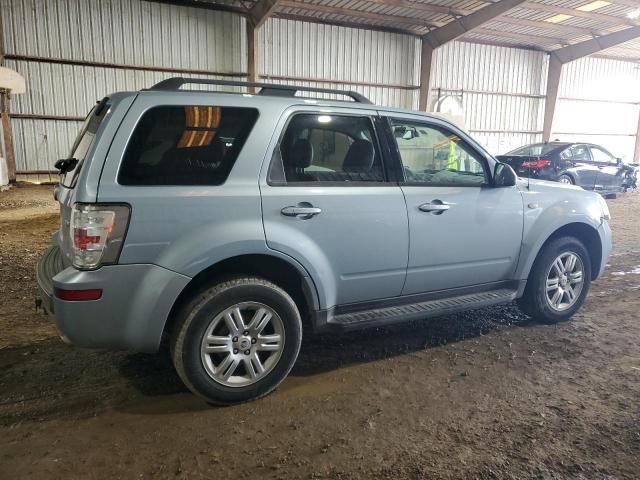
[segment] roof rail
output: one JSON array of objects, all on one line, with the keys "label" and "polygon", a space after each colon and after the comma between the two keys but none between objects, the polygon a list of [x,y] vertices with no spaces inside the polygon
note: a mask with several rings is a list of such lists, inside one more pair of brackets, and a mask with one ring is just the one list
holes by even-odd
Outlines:
[{"label": "roof rail", "polygon": [[288,96],[293,97],[299,91],[313,92],[342,95],[349,97],[356,102],[369,104],[373,103],[368,98],[356,92],[352,91],[318,88],[300,86],[250,82],[225,80],[203,79],[178,77],[174,77],[161,81],[147,90],[160,90],[164,91],[171,90],[179,90],[181,86],[188,84],[211,85],[257,87],[261,88],[259,95],[270,96]]}]

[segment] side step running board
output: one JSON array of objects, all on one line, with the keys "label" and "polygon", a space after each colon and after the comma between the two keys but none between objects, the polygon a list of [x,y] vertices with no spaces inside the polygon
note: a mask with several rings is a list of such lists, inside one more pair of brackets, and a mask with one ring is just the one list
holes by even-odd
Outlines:
[{"label": "side step running board", "polygon": [[516,299],[517,290],[499,289],[480,293],[476,293],[403,305],[335,315],[327,320],[328,325],[341,330],[355,329],[378,326],[394,323],[416,320],[478,308],[508,303]]}]

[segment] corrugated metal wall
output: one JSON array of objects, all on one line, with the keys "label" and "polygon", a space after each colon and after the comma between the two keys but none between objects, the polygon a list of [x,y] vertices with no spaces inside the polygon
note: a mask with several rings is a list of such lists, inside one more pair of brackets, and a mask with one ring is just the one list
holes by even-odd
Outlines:
[{"label": "corrugated metal wall", "polygon": [[420,41],[415,37],[405,35],[282,19],[270,18],[259,31],[259,72],[263,80],[325,88],[333,88],[357,91],[378,104],[406,108],[417,109],[418,103],[420,56]]},{"label": "corrugated metal wall", "polygon": [[635,63],[599,58],[584,58],[564,66],[560,84],[559,95],[552,131],[552,139],[595,143],[603,146],[616,156],[631,161],[633,156],[640,109],[640,66]]},{"label": "corrugated metal wall", "polygon": [[478,141],[495,154],[501,154],[519,146],[541,140],[548,59],[547,55],[541,52],[460,42],[452,42],[435,51],[430,89],[430,108],[441,94],[456,94],[462,96],[466,127]]},{"label": "corrugated metal wall", "polygon": [[[235,73],[235,78],[244,79],[247,65],[245,26],[244,18],[236,14],[133,0],[47,0],[0,0],[6,65],[24,75],[27,81],[27,94],[15,97],[12,103],[14,146],[18,171],[51,170],[56,159],[67,155],[80,124],[78,117],[83,117],[96,100],[113,91],[145,88],[162,79],[180,74],[199,77],[224,78],[206,72]],[[50,117],[70,117],[65,120]]]},{"label": "corrugated metal wall", "polygon": [[[247,66],[246,24],[242,15],[136,0],[0,0],[6,64],[26,76],[29,93],[14,98],[12,122],[18,171],[51,170],[54,160],[66,155],[82,118],[95,101],[111,91],[141,89],[167,77],[183,74],[196,77],[245,79]],[[414,36],[272,18],[258,32],[258,72],[262,80],[328,88],[356,90],[380,105],[417,109],[419,93],[420,40]],[[430,88],[430,107],[443,93],[461,96],[468,130],[493,153],[498,154],[528,143],[541,141],[548,57],[541,52],[460,42],[453,42],[436,50]],[[600,143],[616,154],[631,159],[640,106],[640,70],[633,63],[591,58],[568,64],[564,70],[553,136]]]}]

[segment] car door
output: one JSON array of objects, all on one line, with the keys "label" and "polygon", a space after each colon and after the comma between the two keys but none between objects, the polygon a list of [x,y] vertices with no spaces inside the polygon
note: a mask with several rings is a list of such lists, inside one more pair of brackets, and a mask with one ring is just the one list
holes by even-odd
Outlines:
[{"label": "car door", "polygon": [[590,145],[589,147],[593,160],[599,171],[596,190],[608,191],[621,189],[623,179],[622,170],[620,169],[616,158],[603,148],[595,145]]},{"label": "car door", "polygon": [[596,182],[600,172],[596,164],[593,162],[590,151],[587,145],[581,144],[575,144],[569,148],[571,158],[572,166],[565,172],[570,175],[574,180],[575,184],[586,190],[594,190]]},{"label": "car door", "polygon": [[268,247],[293,257],[304,265],[325,292],[326,303],[323,307],[370,301],[400,295],[405,278],[408,252],[408,222],[403,193],[398,185],[387,181],[382,151],[374,125],[377,116],[375,111],[343,108],[317,110],[297,108],[286,113],[278,130],[283,132],[275,141],[269,170],[261,181],[264,226]]},{"label": "car door", "polygon": [[409,261],[403,295],[490,284],[511,279],[517,263],[522,241],[523,223],[523,207],[521,194],[516,186],[500,188],[491,187],[491,169],[495,162],[461,131],[449,124],[435,119],[428,120],[423,117],[409,117],[392,115],[389,119],[394,148],[404,170],[404,178],[401,183],[408,210],[410,237]]}]

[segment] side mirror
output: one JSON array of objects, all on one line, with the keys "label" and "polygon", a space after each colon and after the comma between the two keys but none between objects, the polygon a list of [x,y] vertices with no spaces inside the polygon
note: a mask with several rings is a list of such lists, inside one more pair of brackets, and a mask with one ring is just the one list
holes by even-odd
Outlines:
[{"label": "side mirror", "polygon": [[510,187],[516,185],[517,175],[511,166],[504,163],[497,163],[494,172],[494,185],[497,187]]}]

